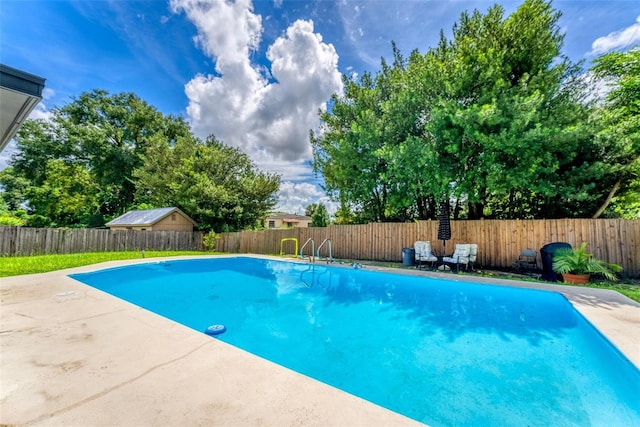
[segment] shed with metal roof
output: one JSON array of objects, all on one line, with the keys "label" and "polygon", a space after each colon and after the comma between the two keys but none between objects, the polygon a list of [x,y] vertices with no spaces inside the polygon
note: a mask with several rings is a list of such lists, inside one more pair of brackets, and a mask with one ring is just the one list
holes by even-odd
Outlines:
[{"label": "shed with metal roof", "polygon": [[178,208],[172,207],[146,210],[138,210],[130,211],[115,219],[107,223],[106,226],[113,230],[129,230],[152,231],[187,231],[192,232],[196,222]]}]

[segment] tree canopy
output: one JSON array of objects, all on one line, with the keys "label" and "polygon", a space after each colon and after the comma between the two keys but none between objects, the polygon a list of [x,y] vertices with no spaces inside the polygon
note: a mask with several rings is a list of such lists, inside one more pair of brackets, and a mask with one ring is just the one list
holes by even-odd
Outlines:
[{"label": "tree canopy", "polygon": [[182,118],[164,114],[131,93],[110,94],[102,89],[82,94],[63,107],[52,110],[52,120],[28,120],[16,136],[19,153],[11,160],[11,166],[0,173],[1,196],[8,209],[14,212],[26,207],[27,224],[33,226],[102,226],[107,221],[131,209],[176,206],[196,220],[202,229],[233,230],[255,226],[274,204],[280,177],[259,172],[245,154],[218,141],[213,136],[202,142],[193,136],[189,126]]},{"label": "tree canopy", "polygon": [[603,180],[610,190],[605,200],[593,217],[599,217],[611,203],[614,212],[624,217],[640,218],[640,48],[637,47],[627,52],[612,52],[595,59],[592,71],[600,78],[607,81],[612,90],[606,95],[606,102],[597,109],[594,120],[598,129],[596,136],[600,146],[600,164],[603,170]]},{"label": "tree canopy", "polygon": [[330,222],[330,218],[327,210],[324,204],[318,203],[312,214],[312,218],[311,225],[313,227],[324,227],[328,226]]},{"label": "tree canopy", "polygon": [[205,229],[220,231],[235,231],[257,226],[277,202],[276,197],[280,182],[279,176],[257,171],[248,156],[237,149],[225,145],[211,136],[203,144],[192,137],[179,138],[174,147],[165,142],[157,144],[149,150],[143,158],[143,165],[133,173],[137,180],[136,202],[155,206],[168,205],[180,207]]},{"label": "tree canopy", "polygon": [[[580,65],[572,63],[561,54],[563,39],[558,23],[560,15],[546,0],[526,0],[512,15],[505,17],[501,6],[493,6],[486,12],[461,13],[450,41],[441,33],[440,43],[422,54],[415,50],[405,59],[395,47],[392,65],[382,61],[381,70],[374,75],[366,73],[357,80],[344,77],[345,92],[332,97],[332,108],[319,114],[324,125],[320,132],[311,134],[315,170],[324,176],[328,193],[341,205],[339,218],[356,222],[422,219],[435,218],[440,201],[452,201],[457,218],[547,218],[592,216],[603,203],[613,184],[608,176],[618,167],[629,173],[634,167],[624,153],[635,148],[631,142],[606,143],[600,122],[593,120],[593,105],[585,99],[590,90]],[[606,168],[602,164],[603,150],[607,151],[611,166]]]}]

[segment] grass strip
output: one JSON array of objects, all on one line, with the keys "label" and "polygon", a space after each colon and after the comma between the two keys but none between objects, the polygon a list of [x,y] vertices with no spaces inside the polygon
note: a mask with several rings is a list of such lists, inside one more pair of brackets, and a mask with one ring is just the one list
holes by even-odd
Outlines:
[{"label": "grass strip", "polygon": [[[26,256],[12,257],[0,257],[0,277],[6,277],[11,276],[46,272],[110,261],[133,259],[143,259],[141,251],[127,251],[125,252],[101,252]],[[169,256],[204,255],[211,255],[211,252],[186,251],[145,251],[144,258],[165,257]]]}]

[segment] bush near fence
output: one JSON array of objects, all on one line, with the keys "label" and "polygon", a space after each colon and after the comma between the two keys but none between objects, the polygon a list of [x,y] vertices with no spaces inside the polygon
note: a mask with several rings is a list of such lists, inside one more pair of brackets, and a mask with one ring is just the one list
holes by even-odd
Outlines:
[{"label": "bush near fence", "polygon": [[202,242],[203,232],[153,231],[120,230],[75,228],[70,229],[12,227],[0,227],[0,256],[13,256],[49,254],[143,250],[190,250],[199,251],[204,250]]},{"label": "bush near fence", "polygon": [[[314,239],[316,247],[326,238],[332,239],[333,257],[343,259],[388,261],[401,262],[403,247],[412,247],[415,240],[430,240],[435,251],[440,255],[452,253],[455,243],[477,243],[479,247],[478,264],[485,267],[502,268],[511,267],[522,249],[530,248],[539,251],[545,244],[553,242],[567,242],[576,247],[583,241],[588,242],[588,250],[598,258],[622,265],[626,276],[640,277],[640,220],[600,219],[557,219],[553,220],[490,220],[452,221],[452,239],[446,242],[446,249],[437,238],[438,221],[420,221],[412,223],[371,223],[363,225],[334,225],[324,228],[317,227],[221,233],[216,249],[224,252],[239,253],[279,254],[281,238],[297,238],[301,247],[309,238]],[[293,242],[285,242],[285,253],[293,253]],[[327,256],[327,245],[320,255]],[[307,247],[305,254],[311,252]]]}]

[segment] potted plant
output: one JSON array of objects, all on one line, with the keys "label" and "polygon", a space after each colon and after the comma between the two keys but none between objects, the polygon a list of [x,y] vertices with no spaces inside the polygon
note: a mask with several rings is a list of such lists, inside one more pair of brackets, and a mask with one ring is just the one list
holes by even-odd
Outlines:
[{"label": "potted plant", "polygon": [[562,249],[557,251],[553,256],[553,270],[557,273],[562,274],[563,281],[567,283],[578,284],[584,284],[588,282],[592,273],[597,273],[601,274],[607,279],[613,281],[619,280],[615,273],[622,271],[622,267],[616,264],[610,263],[594,258],[592,254],[586,251],[587,243],[583,241],[580,247],[572,249]]}]

